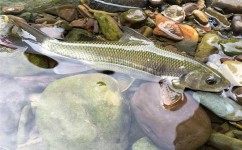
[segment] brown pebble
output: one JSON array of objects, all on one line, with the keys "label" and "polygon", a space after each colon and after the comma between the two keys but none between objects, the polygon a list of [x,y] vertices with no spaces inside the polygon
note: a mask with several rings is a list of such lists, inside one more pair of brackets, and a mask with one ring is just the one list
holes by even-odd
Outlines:
[{"label": "brown pebble", "polygon": [[70,26],[75,27],[79,27],[84,28],[86,23],[86,19],[77,19],[79,20],[75,20],[70,23]]},{"label": "brown pebble", "polygon": [[94,19],[92,18],[88,18],[88,19],[86,23],[84,28],[89,31],[93,28],[94,24]]},{"label": "brown pebble", "polygon": [[237,55],[236,57],[235,55],[235,60],[242,62],[242,55]]},{"label": "brown pebble", "polygon": [[230,61],[234,59],[228,58],[221,58],[220,61],[222,63],[226,62],[224,61]]},{"label": "brown pebble", "polygon": [[208,24],[208,17],[205,15],[206,14],[199,10],[195,10],[194,9],[193,14],[195,18],[200,24],[204,25]]},{"label": "brown pebble", "polygon": [[57,22],[58,20],[57,19],[49,18],[39,18],[35,20],[36,25],[37,24],[41,24],[45,22],[48,24],[53,24]]},{"label": "brown pebble", "polygon": [[2,9],[3,13],[8,14],[19,14],[23,12],[25,8],[23,5],[17,5],[15,6],[3,6]]},{"label": "brown pebble", "polygon": [[93,33],[97,33],[95,34],[99,33],[99,28],[98,21],[96,19],[94,22]]}]

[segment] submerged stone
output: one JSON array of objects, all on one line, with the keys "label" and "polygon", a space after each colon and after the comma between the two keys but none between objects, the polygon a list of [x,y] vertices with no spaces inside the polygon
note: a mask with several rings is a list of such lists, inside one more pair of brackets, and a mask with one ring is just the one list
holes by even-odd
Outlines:
[{"label": "submerged stone", "polygon": [[122,24],[135,24],[145,22],[145,21],[147,18],[148,17],[145,12],[139,9],[133,9],[129,10],[125,12],[123,12],[120,16],[120,20]]},{"label": "submerged stone", "polygon": [[146,83],[141,85],[134,95],[131,101],[131,107],[135,115],[137,121],[144,132],[151,140],[154,143],[161,149],[191,150],[199,147],[205,143],[210,135],[211,131],[211,125],[210,120],[205,111],[200,107],[198,103],[194,101],[188,93],[185,94],[186,99],[182,101],[178,106],[177,104],[176,110],[164,109],[166,108],[162,107],[161,97],[170,97],[168,96],[163,96],[164,93],[161,92],[160,84],[156,83]]},{"label": "submerged stone", "polygon": [[216,94],[205,92],[197,92],[193,93],[193,98],[207,108],[218,116],[226,120],[234,121],[238,121],[242,120],[242,106],[241,106],[232,100],[228,98],[223,97]]},{"label": "submerged stone", "polygon": [[76,28],[72,29],[67,35],[66,34],[65,41],[75,42],[76,41],[93,41],[95,39],[94,35],[93,35],[89,32],[83,29],[77,29]]},{"label": "submerged stone", "polygon": [[223,39],[225,40],[220,40],[219,43],[221,46],[222,50],[226,55],[231,56],[238,55],[242,54],[242,40],[240,39]]},{"label": "submerged stone", "polygon": [[115,41],[119,40],[122,36],[122,32],[119,27],[116,21],[110,16],[105,14],[99,13],[94,13],[94,16],[95,18],[98,22],[100,26],[102,32],[107,39],[111,41]]},{"label": "submerged stone", "polygon": [[88,0],[88,3],[90,7],[94,9],[103,10],[109,12],[113,12],[126,11],[130,9],[143,8],[147,6],[147,4],[148,0]]},{"label": "submerged stone", "polygon": [[185,17],[185,12],[182,7],[181,7],[177,5],[173,5],[171,6],[170,6],[162,12],[164,16],[172,20],[180,23],[180,22],[184,21]]},{"label": "submerged stone", "polygon": [[203,61],[206,61],[209,55],[213,54],[217,49],[216,46],[218,43],[218,42],[221,38],[215,33],[209,33],[205,34],[198,46],[196,51],[195,56],[196,57]]},{"label": "submerged stone", "polygon": [[229,13],[242,13],[242,3],[240,1],[236,0],[211,0],[212,2],[212,4],[210,4],[214,7],[220,8],[220,9],[224,11],[222,12]]},{"label": "submerged stone", "polygon": [[122,150],[127,148],[127,137],[129,128],[129,114],[128,107],[123,102],[116,80],[106,75],[100,74],[85,74],[81,75],[77,75],[57,80],[52,83],[46,88],[41,97],[36,113],[37,124],[43,140],[47,142],[49,146],[49,149],[69,149],[73,150],[88,149],[109,149]]},{"label": "submerged stone", "polygon": [[230,82],[233,86],[242,86],[242,69],[241,71],[242,66],[242,62],[230,60],[229,61],[225,61],[218,69],[218,71],[222,73]]},{"label": "submerged stone", "polygon": [[16,14],[14,15],[19,14],[23,12],[25,8],[24,5],[14,5],[10,6],[3,6],[2,8],[2,12],[5,14]]},{"label": "submerged stone", "polygon": [[146,137],[140,139],[132,145],[132,150],[158,150],[160,149],[151,143],[150,144],[150,140]]},{"label": "submerged stone", "polygon": [[232,20],[231,27],[233,31],[233,34],[236,35],[242,35],[242,15],[238,14],[234,15]]}]

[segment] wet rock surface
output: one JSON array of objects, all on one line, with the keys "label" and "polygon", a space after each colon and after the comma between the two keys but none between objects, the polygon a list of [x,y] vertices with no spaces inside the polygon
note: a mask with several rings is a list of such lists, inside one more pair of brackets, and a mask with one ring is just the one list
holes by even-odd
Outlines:
[{"label": "wet rock surface", "polygon": [[155,146],[156,145],[151,144],[149,139],[145,137],[146,138],[142,138],[140,139],[135,143],[133,144],[132,149],[133,150],[149,150],[147,149],[152,150],[158,150],[160,149]]},{"label": "wet rock surface", "polygon": [[228,13],[242,13],[242,3],[241,5],[240,1],[236,0],[232,0],[228,1],[224,0],[212,0],[212,4],[210,4],[214,7],[217,7],[221,9],[225,12]]},{"label": "wet rock surface", "polygon": [[[49,85],[42,95],[39,103],[37,106],[37,123],[43,140],[47,142],[50,149],[105,149],[118,149],[123,150],[127,145],[127,139],[128,129],[125,127],[129,126],[129,113],[119,92],[118,86],[115,80],[107,75],[97,74],[90,74],[88,75],[78,75],[58,80]],[[52,92],[56,93],[54,96]],[[65,93],[69,90],[68,94]]]},{"label": "wet rock surface", "polygon": [[142,8],[146,7],[148,1],[146,0],[124,0],[126,1],[120,0],[88,0],[88,2],[89,6],[95,9],[103,10],[109,12],[126,11],[130,9],[138,8]]},{"label": "wet rock surface", "polygon": [[241,39],[223,39],[225,40],[220,40],[219,43],[221,46],[222,50],[225,54],[229,56],[233,56],[237,55],[242,54],[242,49],[241,45],[242,41]]},{"label": "wet rock surface", "polygon": [[[195,149],[204,144],[208,138],[211,131],[211,127],[210,120],[205,112],[199,106],[190,96],[186,94],[187,101],[184,102],[185,104],[181,106],[181,107],[174,111],[164,109],[161,105],[161,94],[159,90],[159,84],[151,83],[146,83],[141,86],[135,94],[131,102],[131,106],[134,113],[136,117],[137,121],[147,136],[161,149]],[[194,138],[196,139],[194,142]]]}]

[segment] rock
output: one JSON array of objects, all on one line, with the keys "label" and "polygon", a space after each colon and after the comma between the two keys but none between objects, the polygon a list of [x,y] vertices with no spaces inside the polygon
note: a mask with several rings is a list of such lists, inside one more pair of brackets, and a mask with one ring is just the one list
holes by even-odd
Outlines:
[{"label": "rock", "polygon": [[32,16],[32,13],[28,12],[23,12],[25,13],[20,14],[19,17],[22,18],[27,22],[29,22]]},{"label": "rock", "polygon": [[192,27],[188,25],[184,24],[178,24],[179,27],[182,32],[183,38],[184,36],[183,40],[192,40],[196,42],[198,42],[199,36],[196,30]]},{"label": "rock", "polygon": [[235,59],[236,60],[242,62],[242,55],[238,55],[234,57]]},{"label": "rock", "polygon": [[131,9],[127,11],[122,13],[120,16],[120,20],[122,24],[131,24],[131,25],[144,23],[146,20],[148,16],[147,16],[145,12],[139,9]]},{"label": "rock", "polygon": [[183,39],[184,38],[180,29],[178,25],[174,21],[170,20],[169,19],[165,17],[160,14],[157,14],[155,18],[156,27],[155,28],[153,31],[153,34],[158,36],[162,36],[170,39],[176,40],[178,41]]},{"label": "rock", "polygon": [[234,91],[232,91],[236,98],[236,100],[238,100],[242,105],[242,87],[237,87],[232,90]]},{"label": "rock", "polygon": [[199,0],[166,0],[167,3],[172,4],[178,4],[192,2],[196,2]]},{"label": "rock", "polygon": [[166,17],[170,19],[179,23],[183,21],[184,21],[185,17],[185,12],[182,7],[181,7],[177,5],[174,5],[170,6],[163,11],[162,14]]},{"label": "rock", "polygon": [[[29,53],[25,52],[24,54],[28,59],[31,63],[41,68],[52,68],[57,65],[57,62],[53,59],[49,58],[49,57],[37,54]],[[55,64],[51,66],[50,65],[50,64]]]},{"label": "rock", "polygon": [[57,15],[62,18],[66,20],[67,21],[72,21],[78,18],[78,16],[77,7],[75,5],[71,5],[67,4],[69,5],[64,5],[52,7],[45,10],[45,12],[55,15]]},{"label": "rock", "polygon": [[75,27],[79,27],[84,28],[87,21],[85,18],[81,18],[83,19],[73,20],[70,24],[70,26]]},{"label": "rock", "polygon": [[233,34],[236,35],[242,35],[242,15],[237,14],[236,13],[233,17],[231,25],[232,31],[233,29]]},{"label": "rock", "polygon": [[154,20],[148,17],[146,21],[146,25],[150,27],[151,28],[155,28],[156,24],[155,24]]},{"label": "rock", "polygon": [[150,143],[150,141],[147,137],[143,137],[145,138],[142,138],[132,145],[132,150],[159,150],[159,148],[158,148],[154,145]]},{"label": "rock", "polygon": [[204,25],[208,24],[208,20],[209,22],[208,18],[202,11],[198,10],[195,10],[191,13],[195,16],[196,22],[197,20],[200,24]]},{"label": "rock", "polygon": [[82,74],[60,79],[53,82],[45,89],[37,106],[36,117],[37,126],[41,134],[42,139],[48,143],[50,149],[69,149],[73,150],[88,149],[109,149],[122,150],[127,148],[128,144],[127,138],[130,124],[129,123],[129,110],[122,97],[116,80],[104,74]]},{"label": "rock", "polygon": [[25,9],[25,6],[23,5],[14,5],[10,6],[3,6],[2,8],[2,12],[5,14],[16,14],[14,15],[22,13]]},{"label": "rock", "polygon": [[238,104],[232,100],[228,98],[223,97],[213,93],[203,92],[196,92],[193,94],[193,98],[218,116],[224,119],[232,121],[238,121],[242,120],[242,107]]},{"label": "rock", "polygon": [[0,104],[1,102],[0,109],[1,118],[0,121],[0,142],[1,148],[10,149],[16,149],[17,145],[17,137],[19,121],[22,110],[24,106],[28,104],[27,98],[26,96],[25,89],[20,85],[15,80],[8,77],[5,77],[1,75],[0,80],[1,87],[0,88]]},{"label": "rock", "polygon": [[148,27],[146,27],[143,33],[143,34],[145,37],[149,37],[152,36],[153,32],[152,28]]},{"label": "rock", "polygon": [[130,9],[132,9],[143,8],[147,6],[147,2],[148,0],[116,0],[88,0],[88,4],[91,8],[95,9],[102,10],[109,12],[113,12],[126,11]]},{"label": "rock", "polygon": [[109,41],[115,41],[119,40],[122,36],[122,32],[118,26],[117,23],[112,17],[105,14],[98,13],[94,13],[95,18],[98,22],[100,26],[102,33]]},{"label": "rock", "polygon": [[163,0],[149,0],[149,4],[154,7],[157,7],[162,5],[163,4]]},{"label": "rock", "polygon": [[228,20],[226,16],[217,11],[210,7],[207,8],[205,13],[210,17],[216,19],[218,21],[219,25],[220,26],[224,28],[229,28],[231,24]]},{"label": "rock", "polygon": [[218,149],[225,150],[225,149],[228,150],[240,150],[242,146],[242,141],[238,139],[229,137],[229,136],[224,135],[220,133],[212,133],[208,141],[209,144]]},{"label": "rock", "polygon": [[234,59],[233,58],[229,58],[225,57],[227,58],[220,58],[220,62],[223,63],[226,61],[234,61]]},{"label": "rock", "polygon": [[[48,8],[61,4],[79,4],[79,1],[77,0],[20,0],[22,1],[16,0],[10,0],[12,1],[6,0],[1,0],[0,2],[0,6],[16,6],[20,5],[25,7],[25,10],[32,13],[33,12],[41,12],[45,9]],[[0,14],[2,13],[0,9]]]},{"label": "rock", "polygon": [[240,39],[223,39],[225,40],[221,40],[219,41],[219,45],[220,45],[222,50],[226,55],[231,56],[238,55],[242,54],[242,46],[241,48],[242,40]]},{"label": "rock", "polygon": [[73,42],[78,41],[93,41],[95,38],[91,33],[83,29],[77,29],[76,28],[72,29],[67,35],[66,34],[65,41]]},{"label": "rock", "polygon": [[205,143],[210,135],[211,131],[211,124],[209,118],[205,112],[191,97],[188,93],[185,94],[186,100],[183,101],[181,106],[180,104],[175,110],[164,109],[161,105],[161,96],[160,85],[157,83],[146,83],[141,85],[134,95],[131,101],[131,107],[135,115],[137,121],[145,133],[151,140],[155,144],[161,149],[191,150],[195,149],[199,147]]},{"label": "rock", "polygon": [[38,24],[44,24],[42,23],[52,24],[56,23],[58,20],[53,18],[39,18],[35,20],[35,23]]},{"label": "rock", "polygon": [[175,44],[176,48],[181,51],[185,52],[190,55],[194,56],[197,45],[197,42],[196,42],[192,40],[183,40],[179,42],[176,42]]},{"label": "rock", "polygon": [[200,43],[199,44],[195,54],[195,58],[196,57],[202,61],[206,61],[207,60],[209,55],[213,54],[217,50],[216,46],[218,42],[221,38],[215,33],[208,33],[204,35]]},{"label": "rock", "polygon": [[90,18],[94,18],[94,16],[90,13],[86,7],[82,5],[78,5],[78,11],[83,17]]},{"label": "rock", "polygon": [[241,1],[235,0],[229,0],[231,1],[223,0],[212,0],[212,2],[211,6],[214,7],[220,8],[220,9],[224,11],[222,12],[229,13],[242,13],[242,3],[239,2]]},{"label": "rock", "polygon": [[195,3],[186,3],[182,5],[182,7],[185,13],[186,17],[191,16],[193,11],[197,9],[198,9],[198,5]]}]

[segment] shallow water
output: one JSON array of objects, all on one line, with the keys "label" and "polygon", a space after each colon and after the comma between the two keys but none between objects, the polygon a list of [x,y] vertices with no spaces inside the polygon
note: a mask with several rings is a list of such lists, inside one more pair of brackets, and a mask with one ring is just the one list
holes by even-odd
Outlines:
[{"label": "shallow water", "polygon": [[[45,69],[37,66],[30,62],[22,50],[14,50],[10,52],[3,52],[7,49],[1,46],[0,59],[1,57],[0,70],[0,81],[1,85],[0,96],[1,107],[0,109],[1,113],[0,126],[0,145],[2,149],[32,149],[32,147],[39,149],[47,149],[49,143],[48,138],[47,143],[40,133],[38,125],[36,125],[36,109],[38,109],[40,98],[44,90],[52,83],[59,79],[82,74],[90,74],[101,72],[93,70],[79,73],[67,74],[56,74],[53,68]],[[138,107],[147,107],[147,110],[143,110],[144,108],[137,109],[135,115],[139,122],[143,128],[149,128],[153,126],[157,132],[162,132],[166,130],[166,126],[170,126],[164,136],[168,139],[155,134],[150,131],[146,131],[153,139],[156,135],[167,143],[164,147],[171,149],[176,147],[173,142],[176,138],[177,127],[181,125],[183,122],[192,118],[197,109],[199,108],[197,102],[192,102],[192,106],[187,106],[185,101],[174,110],[167,110],[162,107],[158,97],[163,95],[160,92],[160,86],[156,83],[147,83],[146,81],[136,80],[129,89],[122,94],[123,102],[126,106],[123,111],[123,115],[126,116],[125,120],[118,123],[125,125],[122,127],[125,138],[120,143],[124,143],[120,149],[125,149],[131,146],[132,142],[137,140],[137,136],[132,133],[134,129],[129,127],[135,126],[135,120],[131,114],[130,107],[131,100],[135,92],[141,85],[146,86],[145,84],[151,84],[151,89],[145,90],[147,92],[141,97],[148,101],[152,99],[156,102],[155,107],[167,114],[160,122],[153,122],[155,117],[159,118],[159,116],[153,116],[163,112],[154,112],[150,114],[148,112],[154,109],[149,107],[148,104],[134,104]],[[143,136],[141,129],[134,134],[140,134]],[[72,90],[67,91],[62,95],[68,95]],[[116,143],[110,142],[109,145],[120,145]],[[184,114],[183,115],[176,119],[177,114]],[[52,131],[51,127],[49,127],[50,136]],[[105,85],[109,82],[99,82]],[[59,87],[59,91],[62,91],[63,87]],[[137,98],[139,100],[139,95],[142,95],[142,90]],[[57,129],[59,124],[54,124]],[[30,47],[27,50],[33,52]],[[114,134],[110,129],[110,135]],[[57,132],[53,130],[53,135]],[[74,149],[77,147],[68,147]],[[158,95],[154,94],[158,91]],[[144,118],[140,117],[144,114]],[[156,144],[160,142],[154,141]],[[112,71],[110,76],[113,76]],[[23,47],[27,45],[20,45]],[[74,92],[77,89],[73,89]],[[70,132],[66,132],[67,135]],[[17,43],[22,43],[18,41]],[[53,93],[54,95],[58,93]],[[97,144],[97,142],[92,144]]]}]

